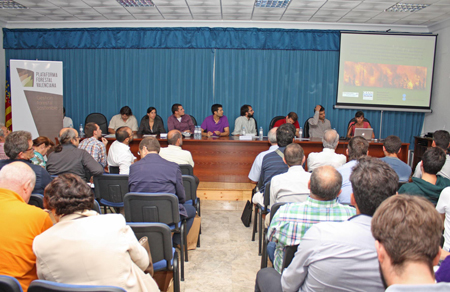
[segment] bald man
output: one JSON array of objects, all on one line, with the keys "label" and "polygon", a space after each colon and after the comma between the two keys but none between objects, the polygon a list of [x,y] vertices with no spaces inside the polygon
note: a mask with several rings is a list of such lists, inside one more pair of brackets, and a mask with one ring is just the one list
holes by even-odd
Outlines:
[{"label": "bald man", "polygon": [[318,167],[328,165],[330,165],[336,168],[340,167],[345,164],[347,159],[345,155],[335,153],[335,149],[336,149],[339,143],[339,135],[336,130],[330,129],[331,130],[326,130],[322,138],[323,148],[322,152],[313,152],[308,155],[307,163],[308,171],[311,172]]},{"label": "bald man", "polygon": [[32,246],[34,238],[52,226],[52,222],[48,214],[35,206],[27,205],[36,181],[36,177],[34,171],[26,163],[16,161],[4,166],[0,171],[0,253],[1,257],[0,266],[0,274],[10,276],[16,278],[22,287],[23,291],[27,291],[29,285],[32,281],[37,279],[36,266],[36,258],[32,250]]},{"label": "bald man", "polygon": [[169,144],[167,148],[161,148],[159,153],[161,157],[169,161],[174,162],[178,164],[188,164],[194,167],[194,162],[192,156],[190,152],[181,148],[183,143],[181,131],[177,130],[171,130],[168,134],[168,144]]}]

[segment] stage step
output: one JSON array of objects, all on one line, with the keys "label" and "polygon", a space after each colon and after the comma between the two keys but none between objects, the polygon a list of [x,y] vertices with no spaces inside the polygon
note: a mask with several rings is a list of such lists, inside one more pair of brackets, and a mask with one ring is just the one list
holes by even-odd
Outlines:
[{"label": "stage step", "polygon": [[249,183],[236,183],[214,182],[200,182],[199,186],[197,190],[197,196],[202,200],[215,200],[238,201],[242,201],[251,200],[251,194],[255,184]]}]

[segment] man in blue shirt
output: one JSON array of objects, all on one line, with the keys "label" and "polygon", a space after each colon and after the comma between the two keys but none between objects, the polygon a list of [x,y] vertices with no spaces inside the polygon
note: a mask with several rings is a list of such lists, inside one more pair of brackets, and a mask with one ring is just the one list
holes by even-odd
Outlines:
[{"label": "man in blue shirt", "polygon": [[399,182],[407,182],[411,174],[411,167],[399,159],[398,156],[401,150],[401,141],[399,137],[393,135],[389,135],[385,140],[383,144],[383,151],[386,156],[380,159],[388,164],[392,167],[399,177]]}]

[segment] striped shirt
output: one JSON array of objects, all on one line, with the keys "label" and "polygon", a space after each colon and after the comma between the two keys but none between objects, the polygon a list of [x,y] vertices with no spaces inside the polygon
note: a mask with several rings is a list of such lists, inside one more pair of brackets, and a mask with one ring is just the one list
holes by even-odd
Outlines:
[{"label": "striped shirt", "polygon": [[[276,150],[264,156],[262,163],[260,179],[263,182],[260,188],[260,193],[264,193],[265,186],[267,182],[271,181],[272,177],[279,174],[288,172],[288,166],[284,162],[282,157],[278,154]],[[286,147],[279,147],[278,149],[283,153]]]},{"label": "striped shirt", "polygon": [[268,239],[277,243],[274,258],[274,269],[281,273],[282,264],[285,246],[297,245],[301,243],[301,239],[306,232],[313,224],[321,222],[336,222],[345,221],[356,214],[355,208],[337,203],[336,199],[329,201],[320,201],[308,197],[306,201],[301,203],[292,203],[281,206],[272,219],[268,232]]}]

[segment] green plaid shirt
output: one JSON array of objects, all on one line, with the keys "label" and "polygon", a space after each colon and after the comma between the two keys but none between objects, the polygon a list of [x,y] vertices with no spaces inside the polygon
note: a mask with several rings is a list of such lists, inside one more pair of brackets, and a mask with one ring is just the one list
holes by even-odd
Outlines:
[{"label": "green plaid shirt", "polygon": [[356,214],[355,208],[337,203],[336,199],[331,201],[320,201],[308,197],[306,201],[301,203],[292,203],[281,206],[272,219],[268,232],[268,239],[277,243],[274,259],[274,266],[275,270],[281,273],[282,264],[285,246],[297,245],[301,243],[301,239],[306,232],[313,224],[321,222],[334,222],[345,221]]}]

